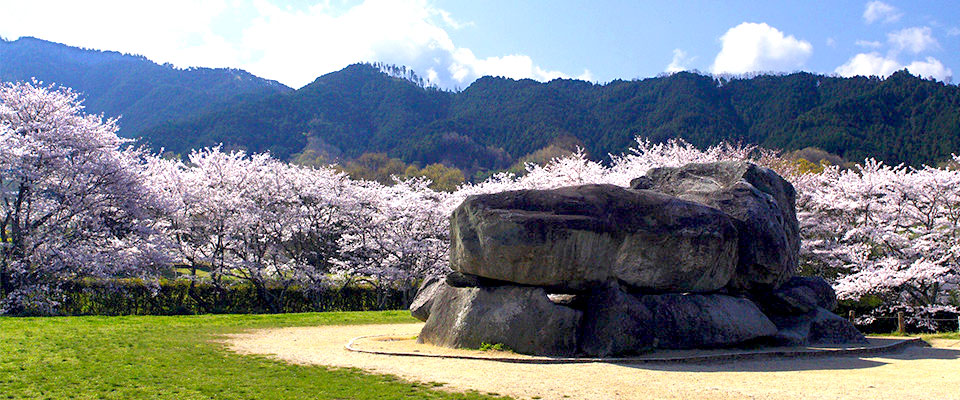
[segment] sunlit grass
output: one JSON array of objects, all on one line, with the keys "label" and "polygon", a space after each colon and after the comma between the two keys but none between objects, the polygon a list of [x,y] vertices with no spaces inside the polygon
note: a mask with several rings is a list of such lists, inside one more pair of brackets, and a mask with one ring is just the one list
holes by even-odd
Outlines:
[{"label": "sunlit grass", "polygon": [[85,398],[112,399],[150,398],[185,399],[476,399],[489,397],[474,393],[451,393],[434,389],[429,385],[410,383],[391,376],[367,374],[357,370],[288,364],[263,357],[239,355],[225,350],[216,340],[219,335],[255,328],[302,326],[417,322],[404,311],[317,313],[268,315],[139,316],[117,317],[68,317],[22,318],[0,317],[0,399],[56,399]]},{"label": "sunlit grass", "polygon": [[919,336],[924,340],[935,339],[943,339],[960,340],[960,332],[945,332],[941,333],[929,334],[923,334]]},{"label": "sunlit grass", "polygon": [[870,333],[869,336],[899,337],[920,337],[923,341],[928,341],[932,339],[941,339],[960,340],[960,332],[950,332],[928,333],[912,333],[908,332],[904,333],[898,332],[891,332],[889,333]]}]

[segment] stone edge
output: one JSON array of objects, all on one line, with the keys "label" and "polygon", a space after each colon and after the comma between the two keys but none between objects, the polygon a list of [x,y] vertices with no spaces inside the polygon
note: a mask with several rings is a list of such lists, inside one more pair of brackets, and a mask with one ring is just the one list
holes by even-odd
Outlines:
[{"label": "stone edge", "polygon": [[386,337],[394,335],[366,335],[353,338],[345,346],[346,351],[377,355],[454,359],[476,360],[526,364],[569,364],[602,362],[606,363],[645,364],[677,363],[684,364],[712,363],[728,361],[739,361],[760,360],[780,358],[809,358],[839,356],[871,355],[898,350],[911,346],[930,347],[927,343],[918,337],[907,338],[885,345],[830,349],[777,350],[771,351],[743,351],[697,356],[675,357],[625,357],[621,358],[613,357],[608,358],[572,357],[534,357],[524,358],[502,357],[491,357],[464,355],[449,355],[406,352],[395,352],[359,349],[355,345],[358,340],[380,337]]}]

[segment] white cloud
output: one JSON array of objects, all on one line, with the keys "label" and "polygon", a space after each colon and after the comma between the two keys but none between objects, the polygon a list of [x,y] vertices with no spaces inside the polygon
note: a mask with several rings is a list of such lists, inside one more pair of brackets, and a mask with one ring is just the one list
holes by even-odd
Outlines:
[{"label": "white cloud", "polygon": [[835,72],[844,77],[861,76],[875,76],[886,77],[903,67],[895,60],[884,57],[876,53],[860,53],[853,57],[844,64],[836,68]]},{"label": "white cloud", "polygon": [[23,36],[31,36],[76,46],[110,50],[144,55],[149,58],[182,66],[202,64],[206,66],[221,67],[234,65],[239,52],[211,30],[211,20],[228,9],[228,4],[222,0],[211,0],[200,2],[185,0],[173,0],[161,2],[144,2],[117,0],[107,0],[92,4],[85,2],[42,0],[20,1],[0,1],[0,36],[13,39]]},{"label": "white cloud", "polygon": [[452,28],[456,30],[462,29],[466,27],[471,27],[476,25],[472,22],[461,22],[453,18],[451,14],[447,11],[441,9],[437,9],[437,14],[441,17],[445,24]]},{"label": "white cloud", "polygon": [[912,27],[896,31],[888,34],[888,41],[895,51],[907,50],[914,53],[920,53],[927,50],[939,48],[939,43],[933,38],[931,28],[927,27]]},{"label": "white cloud", "polygon": [[952,79],[952,70],[946,67],[938,60],[932,57],[928,57],[923,61],[914,61],[907,65],[903,65],[893,58],[885,57],[875,53],[860,53],[853,57],[844,64],[836,68],[835,72],[843,77],[862,76],[873,76],[886,77],[897,71],[905,68],[912,74],[925,78],[931,78],[950,83]]},{"label": "white cloud", "polygon": [[946,32],[947,36],[956,36],[960,35],[960,28],[956,27],[952,27]]},{"label": "white cloud", "polygon": [[923,61],[913,61],[905,67],[913,74],[925,78],[931,78],[946,82],[952,82],[952,70],[946,67],[938,60],[932,57],[928,57]]},{"label": "white cloud", "polygon": [[729,73],[733,74],[761,71],[791,71],[802,67],[812,53],[812,46],[808,41],[796,39],[793,35],[786,36],[779,30],[764,23],[749,23],[745,22],[728,30],[720,39],[722,47],[711,68],[712,72],[716,74]]},{"label": "white cloud", "polygon": [[902,14],[898,9],[888,4],[881,1],[869,1],[866,5],[863,15],[863,19],[869,24],[881,20],[887,23],[898,21],[901,18]]},{"label": "white cloud", "polygon": [[[480,76],[498,76],[516,79],[530,78],[543,81],[561,78],[571,77],[559,71],[553,71],[545,70],[535,64],[529,56],[523,55],[510,55],[498,57],[477,58],[471,50],[466,48],[458,48],[453,52],[452,61],[449,65],[448,70],[455,81],[462,83]],[[589,71],[584,71],[585,75],[589,76]]]},{"label": "white cloud", "polygon": [[836,47],[837,44],[835,39],[832,37],[830,37],[826,39],[825,43],[828,47],[832,47],[832,48]]},{"label": "white cloud", "polygon": [[878,41],[856,40],[855,44],[860,47],[871,48],[878,48],[882,46],[882,43]]},{"label": "white cloud", "polygon": [[673,57],[671,63],[666,67],[665,72],[672,73],[689,70],[690,69],[690,65],[697,57],[690,57],[687,52],[683,50],[678,48],[673,50]]},{"label": "white cloud", "polygon": [[[471,50],[454,44],[447,30],[469,28],[473,23],[458,21],[446,11],[433,6],[425,0],[368,0],[336,9],[325,3],[304,7],[279,5],[267,0],[170,0],[162,2],[111,0],[95,3],[48,0],[0,0],[0,36],[12,39],[22,36],[32,36],[77,46],[141,54],[158,62],[170,62],[177,66],[236,67],[298,88],[322,74],[335,71],[355,62],[375,61],[408,66],[435,84],[445,87],[465,86],[485,74],[546,80],[569,75],[539,65],[523,53],[479,58]],[[237,25],[224,30],[224,19]],[[591,78],[588,70],[580,78]]]}]

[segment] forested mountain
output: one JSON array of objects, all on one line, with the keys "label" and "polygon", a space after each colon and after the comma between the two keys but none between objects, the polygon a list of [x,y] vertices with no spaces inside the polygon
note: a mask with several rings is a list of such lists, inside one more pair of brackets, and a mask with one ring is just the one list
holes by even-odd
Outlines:
[{"label": "forested mountain", "polygon": [[571,136],[580,140],[591,155],[600,156],[624,151],[638,135],[657,141],[680,137],[700,147],[726,140],[791,150],[814,146],[854,161],[873,156],[889,163],[937,163],[960,151],[960,88],[914,77],[903,70],[886,79],[831,77],[805,73],[730,79],[685,73],[633,81],[618,80],[602,85],[573,80],[556,80],[545,83],[489,77],[479,79],[462,92],[446,92],[388,76],[371,65],[358,64],[321,77],[298,91],[241,102],[180,122],[145,131],[148,142],[178,151],[221,142],[255,151],[268,150],[282,159],[311,146],[332,156],[355,157],[367,152],[384,152],[408,162],[427,164],[437,162],[468,169],[504,168],[518,158],[549,145],[554,139]]},{"label": "forested mountain", "polygon": [[168,65],[159,65],[141,56],[123,54],[115,52],[83,49],[29,37],[11,41],[0,39],[0,81],[28,81],[34,78],[48,84],[56,84],[69,87],[82,94],[85,100],[86,111],[112,117],[120,116],[121,136],[136,137],[143,129],[171,120],[180,120],[198,112],[219,108],[227,104],[271,95],[292,90],[277,82],[260,78],[241,70],[200,68],[178,69]]},{"label": "forested mountain", "polygon": [[0,80],[23,80],[32,77],[72,87],[85,95],[87,110],[112,116],[121,115],[121,132],[155,147],[182,154],[193,148],[223,143],[226,149],[240,148],[255,152],[268,151],[281,160],[321,155],[327,160],[351,161],[366,153],[378,153],[422,166],[437,162],[467,170],[468,177],[477,171],[507,168],[525,156],[553,154],[557,143],[581,143],[594,159],[624,151],[638,135],[657,142],[678,137],[698,146],[707,146],[727,140],[789,150],[817,147],[855,162],[871,156],[890,163],[935,164],[960,151],[960,87],[918,78],[902,70],[887,78],[843,78],[804,73],[736,78],[720,78],[685,72],[641,80],[618,80],[601,85],[577,80],[537,81],[482,77],[459,93],[426,87],[417,76],[405,68],[375,64],[356,64],[323,76],[296,91],[236,69],[178,69],[153,63],[143,57],[80,49],[29,38],[14,41],[0,41]]}]

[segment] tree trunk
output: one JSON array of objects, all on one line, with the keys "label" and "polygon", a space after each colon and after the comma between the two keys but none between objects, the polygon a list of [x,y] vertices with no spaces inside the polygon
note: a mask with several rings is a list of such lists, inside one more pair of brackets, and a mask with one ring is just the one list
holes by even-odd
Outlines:
[{"label": "tree trunk", "polygon": [[10,279],[7,272],[7,264],[5,260],[0,264],[0,301],[1,303],[12,290],[11,286]]},{"label": "tree trunk", "polygon": [[210,308],[208,304],[203,300],[202,296],[196,293],[195,289],[196,283],[195,281],[191,281],[190,285],[187,291],[187,295],[197,303],[197,314],[202,314],[208,312]]},{"label": "tree trunk", "polygon": [[258,297],[260,299],[261,305],[266,307],[270,312],[275,314],[279,312],[272,295],[271,296],[264,284],[258,283],[254,283],[255,288],[257,289]]}]

